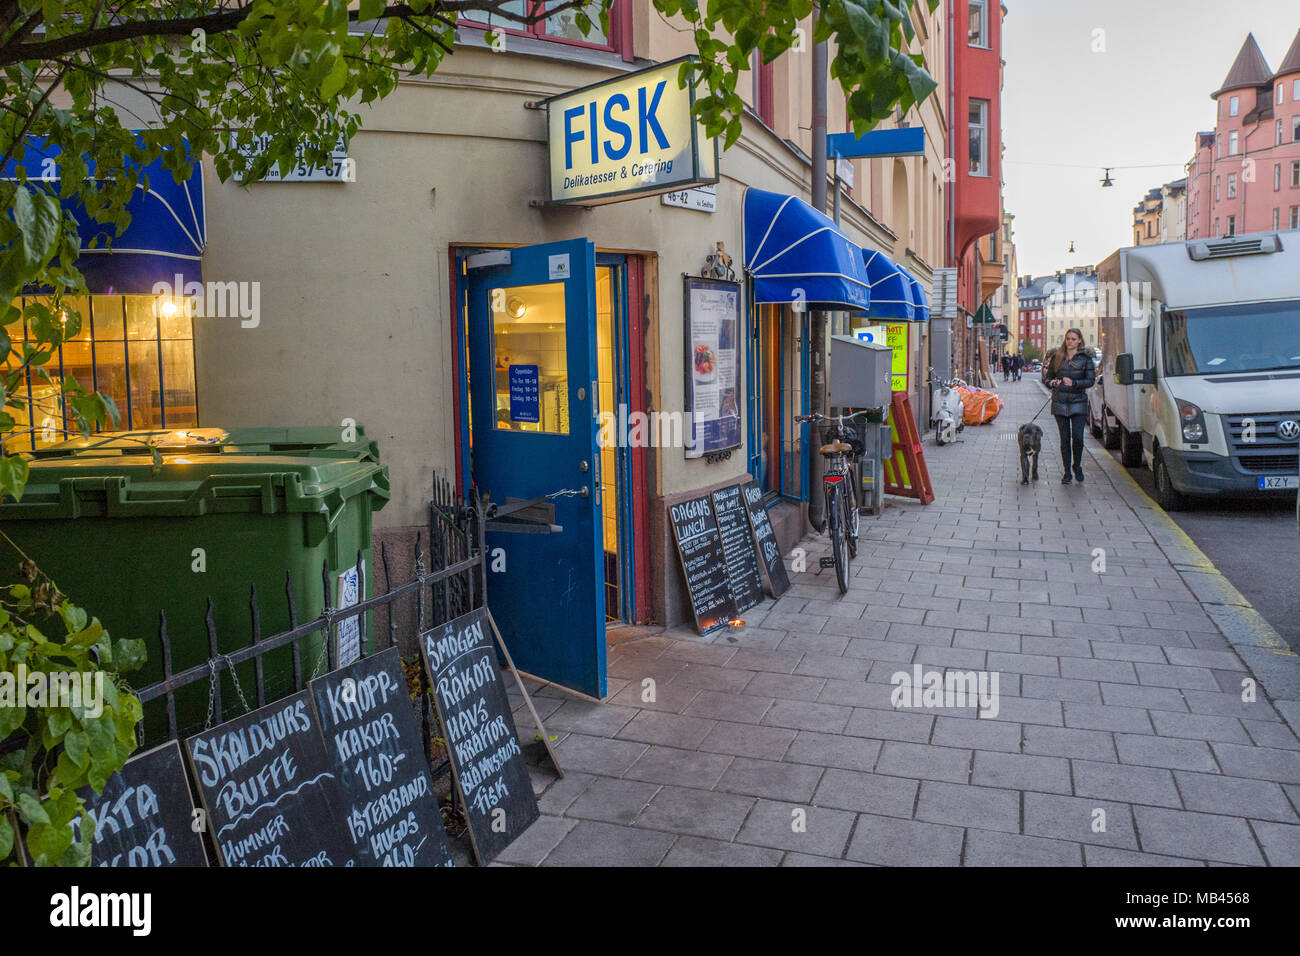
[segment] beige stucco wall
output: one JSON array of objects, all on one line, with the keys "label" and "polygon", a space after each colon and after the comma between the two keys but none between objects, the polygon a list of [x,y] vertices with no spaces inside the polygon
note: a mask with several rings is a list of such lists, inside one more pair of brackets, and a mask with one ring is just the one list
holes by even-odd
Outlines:
[{"label": "beige stucco wall", "polygon": [[[391,472],[393,500],[376,518],[379,527],[421,524],[433,469],[450,475],[455,463],[449,250],[456,245],[533,243],[586,236],[600,249],[650,253],[658,259],[658,315],[651,315],[664,373],[649,382],[656,410],[683,408],[681,273],[697,274],[717,240],[739,260],[742,253],[741,207],[744,184],[808,197],[808,168],[760,124],[746,119],[747,136],[723,156],[716,214],[667,207],[655,196],[590,209],[529,207],[529,200],[548,196],[545,113],[522,104],[590,83],[602,74],[591,67],[460,49],[432,81],[404,83],[389,99],[364,112],[364,128],[350,146],[358,178],[352,183],[261,183],[246,188],[207,176],[208,247],[204,267],[206,280],[260,282],[260,325],[247,329],[230,319],[201,320],[195,335],[201,420],[210,425],[330,424],[353,418],[378,440]],[[656,455],[657,493],[670,495],[743,475],[745,455],[710,464],[672,449]],[[851,204],[844,205],[845,229],[862,245],[877,245],[889,235]]]}]

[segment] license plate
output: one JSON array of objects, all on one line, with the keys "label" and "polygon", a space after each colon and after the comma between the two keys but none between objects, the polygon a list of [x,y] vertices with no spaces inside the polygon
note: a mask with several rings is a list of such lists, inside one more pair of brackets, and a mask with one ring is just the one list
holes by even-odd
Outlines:
[{"label": "license plate", "polygon": [[1300,476],[1284,476],[1280,477],[1258,477],[1258,490],[1273,490],[1300,489]]}]

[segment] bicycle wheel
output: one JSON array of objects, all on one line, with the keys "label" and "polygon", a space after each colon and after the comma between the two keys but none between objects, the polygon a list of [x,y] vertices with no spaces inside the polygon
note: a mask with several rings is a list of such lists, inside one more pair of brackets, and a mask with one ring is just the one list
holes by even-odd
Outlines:
[{"label": "bicycle wheel", "polygon": [[860,518],[856,490],[854,486],[850,483],[843,498],[846,516],[844,525],[848,548],[848,554],[850,558],[856,557],[860,524]]},{"label": "bicycle wheel", "polygon": [[826,492],[826,511],[828,519],[828,528],[838,587],[841,594],[846,593],[848,584],[848,543],[844,532],[841,499],[835,485],[831,485]]}]

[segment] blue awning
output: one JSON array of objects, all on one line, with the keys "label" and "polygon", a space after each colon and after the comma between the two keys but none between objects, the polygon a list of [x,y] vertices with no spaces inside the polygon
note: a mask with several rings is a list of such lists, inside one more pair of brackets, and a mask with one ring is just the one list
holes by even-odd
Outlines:
[{"label": "blue awning", "polygon": [[[201,163],[195,161],[193,174],[178,184],[160,160],[145,167],[140,177],[149,181],[148,191],[138,185],[135,197],[126,205],[132,221],[121,236],[115,236],[115,226],[96,223],[77,199],[61,200],[79,224],[81,251],[78,264],[91,292],[113,294],[152,294],[155,283],[165,282],[174,287],[178,275],[182,283],[202,282],[201,261],[206,241],[206,227]],[[28,137],[22,161],[9,160],[0,174],[0,178],[15,179],[18,166],[25,168],[29,181],[57,182],[59,148],[46,146],[42,137]],[[172,288],[176,296],[185,290]],[[97,248],[88,248],[93,240]]]},{"label": "blue awning", "polygon": [[928,297],[919,280],[908,270],[904,267],[898,266],[899,270],[906,276],[910,284],[914,310],[914,320],[920,322],[927,322],[930,318],[930,311],[928,305]]},{"label": "blue awning", "polygon": [[840,309],[862,310],[868,307],[871,296],[859,248],[846,237],[830,219],[796,197],[749,188],[744,194],[744,251],[745,271],[752,277],[755,303],[788,303],[798,302]]},{"label": "blue awning", "polygon": [[905,273],[882,253],[877,250],[863,250],[864,264],[871,290],[871,300],[867,315],[874,318],[900,319],[910,321],[915,318],[915,314],[911,281]]}]

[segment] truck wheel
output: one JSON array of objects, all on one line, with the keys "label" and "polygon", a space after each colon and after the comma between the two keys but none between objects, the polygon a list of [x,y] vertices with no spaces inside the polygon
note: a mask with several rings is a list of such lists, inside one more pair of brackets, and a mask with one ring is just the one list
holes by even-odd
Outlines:
[{"label": "truck wheel", "polygon": [[1120,442],[1121,450],[1121,463],[1128,468],[1135,468],[1142,465],[1143,457],[1143,447],[1140,433],[1129,431],[1120,426],[1121,436]]},{"label": "truck wheel", "polygon": [[1115,429],[1110,427],[1108,413],[1107,409],[1103,406],[1101,418],[1101,439],[1104,447],[1109,450],[1113,450],[1119,448],[1121,440],[1120,430],[1118,424]]},{"label": "truck wheel", "polygon": [[1166,511],[1183,511],[1187,505],[1187,500],[1185,495],[1174,488],[1162,454],[1157,450],[1155,460],[1155,486],[1157,503]]}]

